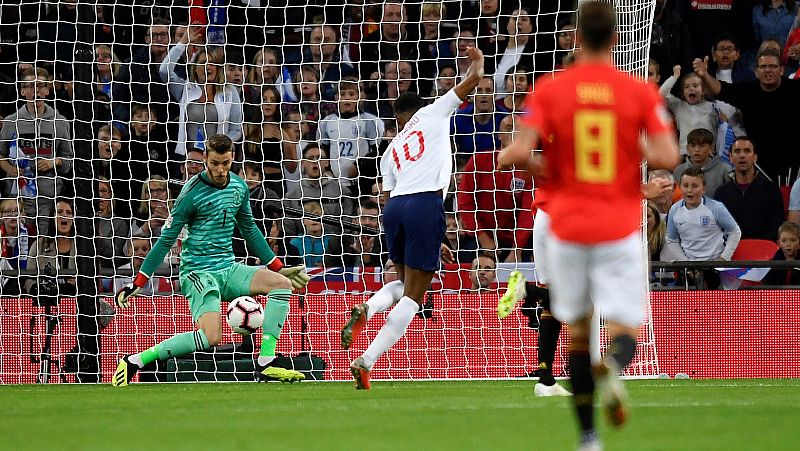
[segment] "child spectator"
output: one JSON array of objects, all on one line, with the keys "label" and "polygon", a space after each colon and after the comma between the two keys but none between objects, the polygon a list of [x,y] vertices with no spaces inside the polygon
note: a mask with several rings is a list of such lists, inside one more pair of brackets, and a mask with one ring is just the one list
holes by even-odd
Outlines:
[{"label": "child spectator", "polygon": [[169,179],[170,172],[177,175],[179,171],[174,168],[170,171],[169,164],[169,157],[167,147],[167,134],[164,125],[157,122],[156,117],[149,105],[139,104],[132,107],[130,127],[130,170],[135,180],[132,184],[131,193],[137,193],[141,188],[145,175],[158,175]]},{"label": "child spectator", "polygon": [[661,95],[665,98],[668,107],[675,117],[677,127],[680,135],[679,142],[681,154],[686,154],[688,133],[696,129],[705,129],[712,133],[712,144],[717,130],[719,114],[712,103],[705,100],[702,78],[694,72],[690,72],[681,78],[681,99],[670,93],[681,74],[681,65],[675,65],[673,69],[673,75],[664,82],[660,89]]},{"label": "child spectator", "polygon": [[[772,259],[774,261],[792,261],[797,259],[800,246],[800,226],[792,222],[787,221],[782,224],[779,229],[777,243],[779,247]],[[771,269],[762,282],[767,285],[800,285],[800,270],[796,269]]]},{"label": "child spectator", "polygon": [[[321,223],[318,219],[313,219],[305,216],[302,221],[305,233],[301,236],[290,239],[288,253],[301,257],[306,267],[322,267],[325,255],[330,253],[329,250],[335,237],[324,233],[323,227]],[[320,216],[324,213],[319,202],[311,201],[303,204],[303,209],[306,214]]]},{"label": "child spectator", "polygon": [[[150,239],[142,236],[135,236],[130,239],[128,244],[132,251],[131,262],[119,267],[120,271],[128,270],[132,270],[131,276],[119,276],[114,279],[114,288],[115,292],[133,281],[133,275],[138,273],[145,258],[151,249],[152,243]],[[153,284],[154,278],[150,278],[139,294],[141,296],[152,296],[155,291]]]},{"label": "child spectator", "polygon": [[448,212],[446,215],[446,227],[445,244],[452,252],[457,264],[466,264],[474,260],[477,256],[477,251],[478,245],[474,234],[468,233],[463,233],[464,229],[457,217],[456,213]]},{"label": "child spectator", "polygon": [[[5,199],[0,202],[0,213],[3,217],[0,221],[0,269],[25,269],[27,265],[27,259],[29,248],[33,243],[34,239],[29,232],[24,223],[20,218],[20,213],[24,211],[24,205],[20,199]],[[20,293],[19,278],[10,279],[0,276],[0,288],[4,295],[16,295]]]},{"label": "child spectator", "polygon": [[690,131],[686,137],[688,161],[678,166],[674,171],[673,175],[675,180],[681,180],[681,176],[685,171],[691,167],[697,167],[703,170],[706,191],[711,197],[716,192],[717,188],[731,180],[730,173],[733,169],[729,164],[724,162],[717,156],[711,156],[714,149],[714,137],[712,133],[706,129],[701,128]]},{"label": "child spectator", "polygon": [[[740,240],[741,232],[735,221],[722,203],[705,196],[705,184],[703,172],[699,167],[693,167],[686,170],[681,177],[680,187],[683,193],[683,200],[673,205],[667,218],[667,249],[675,260],[690,261],[730,260]],[[705,271],[709,288],[716,288],[719,284],[719,275],[714,271]]]},{"label": "child spectator", "polygon": [[657,206],[651,202],[647,202],[647,240],[648,252],[650,261],[660,261],[662,253],[665,247],[666,235],[666,225],[660,214]]},{"label": "child spectator", "polygon": [[660,66],[657,60],[651,58],[648,62],[648,72],[647,81],[658,87],[660,83],[661,79],[660,70]]}]

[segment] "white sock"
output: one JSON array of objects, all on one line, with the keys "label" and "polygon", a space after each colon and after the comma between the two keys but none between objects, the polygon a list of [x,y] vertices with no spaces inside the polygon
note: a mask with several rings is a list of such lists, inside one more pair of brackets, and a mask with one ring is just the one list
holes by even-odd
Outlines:
[{"label": "white sock", "polygon": [[133,354],[128,357],[128,360],[132,363],[140,367],[140,368],[144,366],[144,364],[140,354],[136,353],[138,354]]},{"label": "white sock", "polygon": [[275,358],[275,356],[259,356],[257,360],[258,365],[263,366],[265,366],[272,362]]},{"label": "white sock", "polygon": [[367,321],[376,313],[383,312],[391,307],[403,297],[404,285],[402,281],[396,280],[385,285],[369,299],[366,303],[368,305],[367,314]]},{"label": "white sock", "polygon": [[377,359],[397,342],[405,333],[408,326],[419,309],[418,304],[409,297],[403,296],[391,311],[387,317],[386,322],[362,356],[364,363],[367,368],[371,368]]}]

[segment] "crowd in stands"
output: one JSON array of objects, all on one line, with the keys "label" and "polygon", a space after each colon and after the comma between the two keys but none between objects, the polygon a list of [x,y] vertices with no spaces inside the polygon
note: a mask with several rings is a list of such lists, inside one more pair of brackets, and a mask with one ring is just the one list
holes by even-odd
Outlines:
[{"label": "crowd in stands", "polygon": [[[511,141],[519,113],[537,79],[569,66],[575,55],[575,1],[453,0],[391,3],[368,0],[312,3],[303,7],[256,6],[247,1],[230,0],[224,43],[210,37],[212,25],[192,23],[189,9],[158,0],[142,7],[102,2],[83,18],[75,1],[0,5],[0,104],[0,173],[2,268],[75,268],[74,214],[93,217],[97,267],[109,273],[137,267],[159,234],[184,183],[202,171],[204,142],[211,134],[224,133],[237,144],[234,171],[248,183],[257,225],[287,262],[318,266],[386,266],[387,248],[381,228],[382,197],[379,161],[397,131],[392,101],[409,90],[432,100],[451,89],[469,65],[465,49],[475,45],[485,53],[487,73],[470,100],[465,102],[451,121],[455,173],[447,201],[447,244],[459,264],[486,267],[502,262],[531,262],[532,182],[523,171],[498,171],[496,152]],[[648,244],[652,260],[697,260],[730,259],[740,239],[764,239],[782,243],[775,259],[793,259],[797,249],[796,223],[800,222],[799,153],[794,150],[794,107],[800,103],[800,22],[796,0],[656,0],[647,81],[658,86],[675,121],[685,162],[673,172],[653,171],[649,178],[670,180],[674,189],[649,203]],[[86,121],[76,106],[75,84],[89,81],[92,92],[92,181],[75,177],[72,165],[86,143],[75,141],[74,121]],[[90,80],[80,80],[74,57],[79,48],[91,49],[93,60]],[[92,197],[94,211],[74,212],[74,197]],[[238,258],[252,258],[239,237],[233,245]],[[797,278],[791,272],[774,280],[789,283]],[[166,264],[174,264],[178,244]]]}]

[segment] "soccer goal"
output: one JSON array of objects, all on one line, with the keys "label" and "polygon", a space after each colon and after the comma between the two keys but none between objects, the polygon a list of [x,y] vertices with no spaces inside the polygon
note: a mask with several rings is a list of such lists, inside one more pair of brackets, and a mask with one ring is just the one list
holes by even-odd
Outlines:
[{"label": "soccer goal", "polygon": [[[119,358],[195,327],[178,281],[182,234],[131,309],[114,308],[113,291],[129,282],[156,241],[185,183],[202,171],[205,142],[212,134],[225,133],[237,144],[233,171],[248,183],[254,218],[273,249],[287,264],[305,264],[313,278],[306,291],[292,295],[291,310],[277,349],[289,363],[315,379],[348,380],[348,363],[379,330],[385,319],[376,317],[350,351],[341,350],[339,332],[350,308],[395,276],[379,224],[383,200],[378,161],[397,129],[391,104],[401,92],[413,91],[432,100],[458,84],[468,64],[465,48],[476,45],[486,56],[487,78],[453,118],[454,176],[446,201],[449,244],[456,259],[436,273],[426,305],[405,336],[374,368],[375,379],[511,378],[527,375],[536,367],[536,335],[523,311],[499,321],[495,309],[511,269],[521,269],[531,281],[536,277],[530,246],[532,187],[520,173],[496,173],[493,158],[481,159],[511,137],[502,119],[521,112],[525,95],[535,88],[536,79],[568,66],[574,46],[575,1],[457,0],[436,1],[188,0],[165,2],[158,0],[134,6],[102,2],[56,2],[1,5],[3,47],[0,57],[9,69],[0,79],[3,101],[0,137],[1,258],[0,263],[0,383],[108,382]],[[252,359],[261,335],[244,338],[223,324],[224,336],[216,350],[168,360],[141,372],[141,381],[252,380]],[[620,39],[614,55],[619,68],[645,77],[653,9],[652,0],[616,0]],[[651,378],[659,372],[650,310],[636,358],[626,375]],[[235,235],[232,249],[238,261],[259,265],[240,235]],[[479,250],[495,247],[494,258],[471,268]],[[554,372],[564,374],[564,359],[559,357]]]}]

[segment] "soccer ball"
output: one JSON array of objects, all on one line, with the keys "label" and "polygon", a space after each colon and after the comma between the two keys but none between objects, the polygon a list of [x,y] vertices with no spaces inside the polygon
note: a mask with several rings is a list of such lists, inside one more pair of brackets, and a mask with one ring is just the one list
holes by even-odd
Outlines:
[{"label": "soccer ball", "polygon": [[257,300],[250,296],[241,296],[230,302],[226,311],[226,319],[232,330],[242,335],[246,336],[251,334],[257,330],[262,325],[264,317],[264,311],[262,306]]}]

